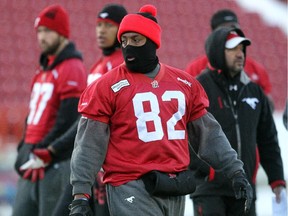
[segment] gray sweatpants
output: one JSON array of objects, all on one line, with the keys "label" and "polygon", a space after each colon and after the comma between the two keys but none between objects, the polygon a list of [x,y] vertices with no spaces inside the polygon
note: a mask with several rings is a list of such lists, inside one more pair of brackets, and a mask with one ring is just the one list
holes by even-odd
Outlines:
[{"label": "gray sweatpants", "polygon": [[17,192],[13,208],[13,216],[52,216],[52,213],[60,196],[64,191],[66,187],[69,183],[70,175],[70,159],[62,162],[55,164],[46,171],[44,179],[33,183],[31,181],[19,178],[17,186]]},{"label": "gray sweatpants", "polygon": [[146,190],[144,184],[142,180],[136,180],[127,183],[123,185],[115,187],[108,184],[106,188],[107,189],[107,193],[109,209],[111,216],[130,216],[134,215],[141,216],[183,216],[185,208],[185,196],[165,196],[161,197],[151,196]]}]

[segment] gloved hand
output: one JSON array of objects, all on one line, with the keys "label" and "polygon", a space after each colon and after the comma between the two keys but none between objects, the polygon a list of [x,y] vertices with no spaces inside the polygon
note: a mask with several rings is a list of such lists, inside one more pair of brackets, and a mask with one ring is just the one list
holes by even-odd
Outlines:
[{"label": "gloved hand", "polygon": [[244,211],[245,213],[249,212],[252,203],[253,197],[253,192],[252,188],[243,172],[237,172],[232,178],[232,186],[235,194],[235,198],[238,199],[246,199],[245,204]]},{"label": "gloved hand", "polygon": [[89,200],[87,199],[75,199],[77,200],[73,200],[71,204],[69,206],[70,213],[69,216],[93,216],[93,214],[89,204]]},{"label": "gloved hand", "polygon": [[104,183],[103,182],[103,177],[104,173],[103,171],[99,171],[97,174],[96,180],[94,184],[93,190],[94,192],[94,197],[96,201],[97,199],[98,204],[103,205],[106,203],[106,188]]},{"label": "gloved hand", "polygon": [[33,149],[34,145],[30,144],[27,144],[23,142],[21,142],[18,147],[17,150],[18,152],[16,160],[14,165],[15,169],[20,176],[21,176],[23,175],[23,171],[20,170],[20,167],[28,161],[29,161],[32,149]]},{"label": "gloved hand", "polygon": [[30,154],[30,159],[20,167],[20,171],[24,171],[23,178],[26,179],[30,180],[33,182],[35,182],[44,178],[44,170],[46,165],[45,165],[44,161],[39,158],[33,154]]},{"label": "gloved hand", "polygon": [[24,179],[31,180],[31,182],[35,182],[39,180],[42,180],[43,179],[45,175],[45,171],[44,168],[33,169],[29,168],[31,169],[28,169],[24,172],[23,177]]},{"label": "gloved hand", "polygon": [[37,148],[33,150],[34,155],[35,155],[40,158],[40,159],[44,161],[45,164],[49,164],[52,160],[52,153],[46,148]]}]

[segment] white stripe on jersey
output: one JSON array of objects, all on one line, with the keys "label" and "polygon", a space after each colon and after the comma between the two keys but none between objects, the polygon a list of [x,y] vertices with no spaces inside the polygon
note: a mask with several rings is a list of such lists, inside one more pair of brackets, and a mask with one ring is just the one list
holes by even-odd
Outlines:
[{"label": "white stripe on jersey", "polygon": [[115,93],[121,90],[121,88],[126,87],[124,86],[129,86],[130,84],[127,79],[123,80],[122,80],[111,86],[111,88]]}]

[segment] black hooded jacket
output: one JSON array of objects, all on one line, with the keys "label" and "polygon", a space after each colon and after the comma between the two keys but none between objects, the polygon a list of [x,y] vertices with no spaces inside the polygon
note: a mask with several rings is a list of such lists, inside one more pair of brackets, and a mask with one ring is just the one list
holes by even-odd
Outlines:
[{"label": "black hooded jacket", "polygon": [[[197,78],[204,88],[208,96],[210,103],[208,110],[216,119],[220,124],[231,145],[237,152],[239,157],[244,163],[244,169],[248,179],[254,190],[254,196],[256,199],[255,185],[257,170],[260,162],[268,177],[269,184],[273,187],[280,185],[285,185],[282,160],[278,143],[277,133],[271,110],[268,101],[261,88],[250,80],[243,70],[236,78],[228,78],[225,57],[225,45],[226,39],[231,29],[225,28],[221,28],[213,32],[206,41],[205,47],[208,59],[211,65],[214,69],[209,68]],[[230,180],[216,172],[216,178],[197,187],[196,192],[191,196],[212,195],[219,195],[234,196]],[[234,91],[229,91],[229,86],[238,84],[238,91],[237,95],[230,93]],[[240,35],[245,37],[242,31],[238,29],[233,29]],[[244,53],[246,52],[244,47]]]}]

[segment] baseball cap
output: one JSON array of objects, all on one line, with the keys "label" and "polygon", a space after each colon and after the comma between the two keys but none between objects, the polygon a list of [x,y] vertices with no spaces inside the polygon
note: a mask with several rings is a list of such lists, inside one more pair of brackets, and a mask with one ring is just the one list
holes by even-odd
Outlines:
[{"label": "baseball cap", "polygon": [[237,32],[233,31],[231,31],[228,35],[226,40],[225,47],[225,48],[230,49],[232,49],[239,45],[241,43],[245,45],[246,46],[250,45],[251,43],[251,42],[248,38],[242,37],[237,34]]},{"label": "baseball cap", "polygon": [[219,26],[226,23],[235,23],[239,24],[238,19],[235,13],[232,11],[228,9],[223,9],[218,11],[217,11],[212,17],[210,21],[210,25],[212,30],[216,29]]}]

